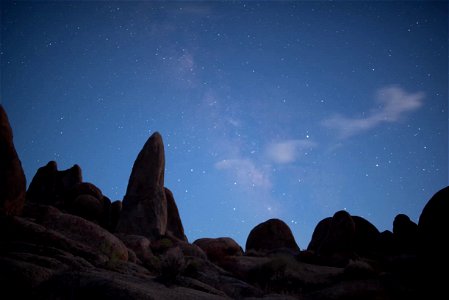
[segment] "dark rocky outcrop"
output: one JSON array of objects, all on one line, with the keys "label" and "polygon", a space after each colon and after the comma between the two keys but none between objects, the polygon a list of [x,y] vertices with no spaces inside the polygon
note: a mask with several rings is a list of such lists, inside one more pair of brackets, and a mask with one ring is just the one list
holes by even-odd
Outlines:
[{"label": "dark rocky outcrop", "polygon": [[293,252],[294,253],[299,252],[299,248],[290,229],[286,223],[281,220],[277,219],[270,219],[253,228],[249,234],[246,242],[245,251],[247,252],[251,251],[260,252],[267,252],[285,249]]},{"label": "dark rocky outcrop", "polygon": [[41,204],[52,205],[61,209],[65,207],[67,198],[70,198],[70,193],[76,186],[82,182],[82,174],[81,169],[78,165],[74,165],[72,168],[62,171],[58,171],[56,161],[50,161],[46,166],[40,167],[32,180],[27,191],[26,198],[29,201]]},{"label": "dark rocky outcrop", "polygon": [[206,254],[209,259],[216,262],[224,259],[229,256],[239,256],[243,255],[243,251],[241,247],[231,238],[227,237],[222,237],[220,238],[203,238],[195,240],[193,244],[194,244],[201,248]]},{"label": "dark rocky outcrop", "polygon": [[349,213],[343,210],[335,213],[330,222],[327,234],[318,249],[318,255],[331,258],[331,265],[345,265],[353,255],[354,243],[354,239],[356,230],[354,221]]},{"label": "dark rocky outcrop", "polygon": [[339,265],[349,262],[349,259],[357,255],[369,257],[377,254],[380,250],[380,234],[376,227],[364,218],[357,216],[352,216],[345,211],[339,211],[331,218],[325,218],[317,224],[308,247],[308,250],[325,258],[331,258],[324,261],[331,264],[337,263]]},{"label": "dark rocky outcrop", "polygon": [[111,231],[111,217],[111,201],[107,197],[103,195],[100,189],[92,183],[82,182],[81,168],[77,165],[67,170],[62,171],[58,171],[56,162],[51,161],[45,166],[39,168],[32,181],[29,187],[26,195],[27,201],[38,204],[51,205],[65,212],[76,215],[95,223]]},{"label": "dark rocky outcrop", "polygon": [[[65,171],[58,171],[54,161],[39,169],[29,188],[24,206],[25,182],[17,155],[12,144],[12,133],[3,110],[1,110],[0,152],[1,156],[0,241],[0,288],[2,296],[20,299],[292,299],[439,299],[446,291],[447,280],[444,272],[448,269],[449,187],[435,194],[425,207],[416,226],[406,215],[398,215],[393,222],[393,232],[385,231],[381,234],[369,220],[340,211],[318,223],[307,251],[301,252],[287,224],[276,218],[257,225],[249,234],[244,255],[241,248],[232,238],[198,239],[192,245],[187,242],[175,200],[171,192],[164,188],[164,156],[162,140],[158,133],[150,137],[134,163],[122,209],[122,201],[111,202],[94,184],[82,182],[81,169],[77,166]],[[118,232],[111,234],[117,226]]]},{"label": "dark rocky outcrop", "polygon": [[19,159],[13,143],[13,133],[7,116],[3,106],[0,105],[0,192],[0,214],[13,215],[20,215],[22,209],[25,201],[26,181],[20,160]]},{"label": "dark rocky outcrop", "polygon": [[[421,270],[423,282],[423,291],[424,295],[430,296],[436,299],[441,293],[446,291],[447,283],[446,276],[441,276],[441,272],[445,273],[449,266],[449,210],[449,186],[435,193],[425,206],[419,218],[418,227],[418,245],[419,243],[418,253],[421,265]],[[426,293],[431,290],[431,294]]]},{"label": "dark rocky outcrop", "polygon": [[187,241],[187,237],[185,236],[184,229],[182,223],[176,203],[172,192],[167,188],[165,188],[165,194],[167,202],[167,235],[174,237],[183,241]]},{"label": "dark rocky outcrop", "polygon": [[403,214],[398,214],[395,218],[393,222],[393,231],[396,249],[401,253],[415,253],[417,249],[418,236],[417,235],[418,225],[412,221],[410,219],[407,215]]},{"label": "dark rocky outcrop", "polygon": [[134,235],[115,234],[128,248],[132,250],[140,261],[144,263],[148,263],[153,258],[153,254],[150,247],[150,241],[146,238],[142,236]]},{"label": "dark rocky outcrop", "polygon": [[327,217],[319,222],[316,226],[312,235],[311,241],[310,242],[306,250],[313,251],[314,253],[318,253],[318,251],[321,245],[325,239],[328,233],[329,228],[332,220],[332,217]]},{"label": "dark rocky outcrop", "polygon": [[428,202],[425,206],[419,218],[418,226],[419,242],[421,246],[421,250],[441,257],[447,255],[449,248],[448,237],[449,239],[449,220],[448,216],[449,212],[449,187],[446,187],[435,194]]},{"label": "dark rocky outcrop", "polygon": [[352,216],[355,225],[354,246],[354,250],[357,255],[365,256],[369,257],[375,255],[379,250],[380,231],[371,223],[367,220],[362,217],[358,216]]},{"label": "dark rocky outcrop", "polygon": [[164,187],[164,177],[165,163],[164,148],[162,138],[160,134],[155,132],[147,141],[140,152],[135,162],[130,176],[126,194],[123,200],[123,205],[116,231],[120,233],[141,235],[153,240],[157,239],[161,236],[165,235],[167,227],[167,204]]}]

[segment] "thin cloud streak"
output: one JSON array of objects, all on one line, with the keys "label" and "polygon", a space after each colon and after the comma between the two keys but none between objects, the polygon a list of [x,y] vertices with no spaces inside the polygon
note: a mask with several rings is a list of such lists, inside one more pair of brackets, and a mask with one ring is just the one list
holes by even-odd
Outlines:
[{"label": "thin cloud streak", "polygon": [[228,170],[234,173],[239,183],[245,185],[245,186],[260,187],[264,189],[269,189],[272,187],[272,183],[267,173],[262,170],[262,169],[257,167],[251,160],[247,159],[226,159],[218,162],[214,165],[216,169],[221,170]]},{"label": "thin cloud streak", "polygon": [[336,130],[340,139],[344,139],[356,135],[374,128],[384,123],[390,123],[399,121],[408,113],[416,110],[422,106],[425,95],[423,92],[409,93],[400,87],[396,86],[384,87],[378,91],[376,100],[381,105],[380,109],[372,111],[366,118],[351,118],[340,115],[336,115],[322,122],[323,126]]},{"label": "thin cloud streak", "polygon": [[272,143],[267,146],[266,153],[269,159],[275,163],[284,164],[291,163],[295,161],[302,156],[307,155],[308,151],[310,151],[316,146],[315,142],[309,140],[299,139],[294,139],[275,143]]}]

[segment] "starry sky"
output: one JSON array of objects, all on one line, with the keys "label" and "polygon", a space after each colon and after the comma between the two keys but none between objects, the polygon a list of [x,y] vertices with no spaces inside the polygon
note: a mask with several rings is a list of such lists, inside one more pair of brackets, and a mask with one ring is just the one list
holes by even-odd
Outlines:
[{"label": "starry sky", "polygon": [[94,183],[112,200],[123,199],[134,160],[148,137],[157,130],[163,135],[166,154],[165,185],[173,191],[188,238],[230,236],[243,246],[250,229],[269,218],[280,218],[290,226],[300,247],[306,249],[316,223],[342,209],[369,219],[380,231],[391,229],[395,214],[405,213],[416,223],[425,204],[434,193],[448,184],[448,2],[187,2],[67,1],[51,2],[1,1],[1,102],[8,114],[15,136],[14,141],[29,183],[38,168],[51,160],[57,161],[60,170],[79,163],[85,181]]}]

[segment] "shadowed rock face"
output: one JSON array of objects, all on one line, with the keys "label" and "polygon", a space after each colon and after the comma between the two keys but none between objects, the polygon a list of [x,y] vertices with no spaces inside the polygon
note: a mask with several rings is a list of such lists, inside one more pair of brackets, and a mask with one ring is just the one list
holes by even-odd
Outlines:
[{"label": "shadowed rock face", "polygon": [[425,256],[425,258],[431,261],[441,263],[443,260],[448,266],[448,258],[447,254],[449,250],[449,220],[448,216],[449,212],[449,187],[446,187],[435,194],[428,202],[425,206],[420,216],[418,224],[418,231],[420,250],[421,255]]},{"label": "shadowed rock face", "polygon": [[353,249],[354,238],[355,234],[355,224],[350,214],[343,210],[335,213],[331,220],[328,232],[326,237],[321,244],[318,251],[322,255],[344,254],[351,253]]},{"label": "shadowed rock face", "polygon": [[296,252],[300,250],[296,242],[290,229],[286,223],[281,220],[277,219],[270,219],[258,225],[252,229],[247,239],[246,244],[246,251],[252,250],[257,251],[271,251],[281,249],[287,249]]},{"label": "shadowed rock face", "polygon": [[213,261],[218,261],[223,259],[228,256],[239,256],[243,255],[242,249],[232,238],[226,237],[219,238],[204,238],[198,239],[193,243],[201,248],[206,254],[209,259]]},{"label": "shadowed rock face", "polygon": [[187,237],[185,236],[184,229],[182,223],[176,203],[172,192],[167,188],[165,188],[165,194],[167,202],[167,234],[169,234],[176,238],[181,239],[179,240],[187,241]]},{"label": "shadowed rock face", "polygon": [[123,205],[116,231],[121,233],[141,235],[153,240],[157,239],[166,233],[167,223],[167,204],[164,187],[164,175],[165,163],[164,148],[162,138],[160,134],[155,132],[147,141],[140,152],[135,162],[130,176],[126,194],[123,200]]},{"label": "shadowed rock face", "polygon": [[432,299],[437,299],[447,292],[447,275],[444,275],[449,266],[449,260],[448,256],[449,248],[449,187],[446,187],[435,194],[428,202],[425,206],[419,218],[418,227],[418,253],[420,261],[420,271],[422,275],[423,286],[422,289],[427,298]]},{"label": "shadowed rock face", "polygon": [[26,192],[26,181],[20,160],[19,159],[13,143],[13,135],[7,115],[2,106],[0,104],[0,192],[0,214],[13,215],[18,215],[20,214],[24,204]]},{"label": "shadowed rock face", "polygon": [[417,228],[418,228],[417,224],[410,220],[409,216],[402,214],[398,214],[395,218],[393,224],[393,232],[396,245],[398,251],[403,252],[415,252],[417,245]]},{"label": "shadowed rock face", "polygon": [[379,251],[380,244],[380,233],[378,229],[370,222],[362,217],[358,216],[352,216],[355,226],[354,247],[354,251],[359,255],[365,255],[369,256]]},{"label": "shadowed rock face", "polygon": [[82,182],[82,173],[80,167],[76,165],[69,169],[61,171],[58,171],[56,161],[51,161],[45,166],[39,168],[32,180],[26,194],[27,200],[37,203],[51,205],[61,208],[64,207],[66,199],[70,197],[70,193],[74,187]]},{"label": "shadowed rock face", "polygon": [[312,235],[312,237],[307,249],[316,253],[318,250],[320,246],[326,237],[332,220],[332,217],[327,217],[319,222],[316,226]]}]

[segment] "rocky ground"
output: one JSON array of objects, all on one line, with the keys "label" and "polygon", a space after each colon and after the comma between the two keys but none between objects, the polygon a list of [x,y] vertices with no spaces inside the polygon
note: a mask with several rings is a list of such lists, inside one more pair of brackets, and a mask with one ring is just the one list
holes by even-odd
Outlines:
[{"label": "rocky ground", "polygon": [[405,215],[397,215],[393,222],[393,231],[380,232],[368,220],[340,211],[318,223],[307,249],[299,248],[288,226],[282,220],[272,219],[258,225],[250,232],[244,250],[230,237],[198,239],[191,244],[186,238],[173,194],[164,185],[165,158],[162,137],[157,133],[153,134],[144,145],[134,164],[124,200],[112,202],[92,183],[83,182],[81,168],[76,165],[67,170],[59,171],[56,162],[51,162],[39,169],[26,190],[26,182],[22,167],[13,144],[13,136],[6,113],[0,105],[0,287],[3,299],[226,299],[428,299],[444,297],[448,266],[449,187],[438,192],[428,201],[416,225]]}]

